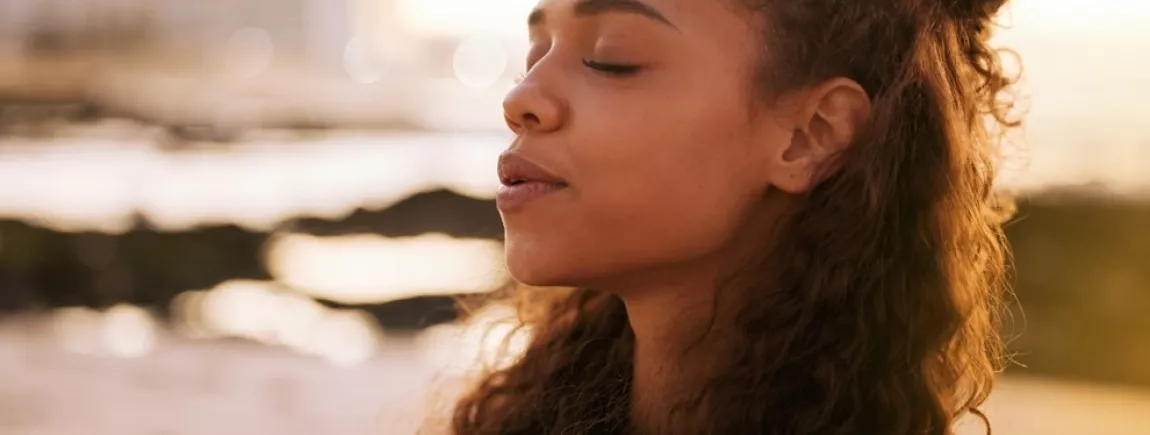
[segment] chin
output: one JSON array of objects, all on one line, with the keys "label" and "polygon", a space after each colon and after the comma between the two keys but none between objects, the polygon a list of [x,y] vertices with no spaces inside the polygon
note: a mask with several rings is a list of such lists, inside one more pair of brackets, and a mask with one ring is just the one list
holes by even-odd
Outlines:
[{"label": "chin", "polygon": [[518,283],[529,287],[550,288],[589,288],[602,289],[611,286],[628,273],[628,269],[619,267],[620,265],[609,261],[599,252],[589,252],[584,255],[567,251],[559,251],[546,254],[535,252],[520,252],[510,248],[506,253],[507,269],[511,278]]},{"label": "chin", "polygon": [[511,277],[518,283],[534,287],[574,287],[579,286],[579,275],[570,269],[570,264],[564,265],[556,264],[548,259],[535,256],[531,258],[523,258],[508,251],[506,258],[508,271]]},{"label": "chin", "polygon": [[525,241],[513,239],[505,243],[505,258],[508,274],[518,283],[534,287],[580,287],[592,282],[597,275],[593,257],[589,259],[569,249],[564,249],[553,244],[521,243]]}]

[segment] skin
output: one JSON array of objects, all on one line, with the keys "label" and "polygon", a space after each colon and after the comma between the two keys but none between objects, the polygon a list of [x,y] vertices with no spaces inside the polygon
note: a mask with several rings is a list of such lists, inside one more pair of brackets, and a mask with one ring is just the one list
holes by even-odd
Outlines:
[{"label": "skin", "polygon": [[674,359],[685,343],[698,335],[710,315],[717,280],[770,244],[771,225],[800,202],[800,198],[834,167],[834,157],[850,145],[869,109],[868,97],[857,83],[840,77],[785,92],[768,101],[759,99],[751,78],[760,60],[751,48],[762,44],[748,13],[719,0],[649,0],[635,1],[542,0],[531,18],[528,72],[503,103],[507,122],[516,137],[509,150],[562,178],[569,186],[502,214],[506,230],[506,260],[513,278],[530,286],[583,286],[614,293],[624,300],[636,339],[634,400],[637,413],[656,412],[659,398],[675,388],[671,380],[689,360]]}]

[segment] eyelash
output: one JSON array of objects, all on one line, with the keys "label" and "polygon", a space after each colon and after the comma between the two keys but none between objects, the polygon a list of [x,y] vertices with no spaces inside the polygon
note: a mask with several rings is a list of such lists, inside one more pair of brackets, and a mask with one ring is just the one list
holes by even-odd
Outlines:
[{"label": "eyelash", "polygon": [[613,64],[597,62],[592,60],[584,59],[582,61],[583,65],[593,70],[614,76],[627,76],[632,75],[640,71],[641,67],[635,65]]},{"label": "eyelash", "polygon": [[[613,64],[598,62],[586,59],[582,59],[583,66],[605,74],[616,76],[627,76],[632,75],[640,71],[641,67],[634,65]],[[526,78],[527,72],[521,72],[514,80],[515,85],[522,83]],[[530,66],[528,66],[527,70],[530,70]]]}]

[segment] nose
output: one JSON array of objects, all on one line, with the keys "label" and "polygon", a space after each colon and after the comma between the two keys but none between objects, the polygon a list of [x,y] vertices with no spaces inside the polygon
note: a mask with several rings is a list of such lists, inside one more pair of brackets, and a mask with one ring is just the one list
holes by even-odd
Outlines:
[{"label": "nose", "polygon": [[564,123],[565,109],[561,101],[555,96],[549,93],[537,82],[530,82],[528,78],[510,91],[505,98],[503,103],[505,120],[509,128],[517,135],[528,133],[546,133],[560,129]]}]

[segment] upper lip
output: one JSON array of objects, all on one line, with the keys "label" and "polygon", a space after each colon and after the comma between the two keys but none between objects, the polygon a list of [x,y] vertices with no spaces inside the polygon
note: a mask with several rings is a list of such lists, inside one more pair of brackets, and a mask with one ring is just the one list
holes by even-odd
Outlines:
[{"label": "upper lip", "polygon": [[543,167],[527,158],[515,152],[506,152],[500,155],[498,166],[498,175],[503,185],[513,185],[525,182],[541,182],[551,184],[566,185],[565,181]]}]

